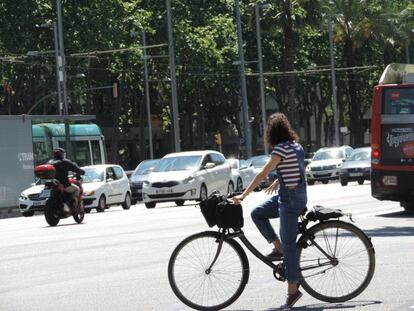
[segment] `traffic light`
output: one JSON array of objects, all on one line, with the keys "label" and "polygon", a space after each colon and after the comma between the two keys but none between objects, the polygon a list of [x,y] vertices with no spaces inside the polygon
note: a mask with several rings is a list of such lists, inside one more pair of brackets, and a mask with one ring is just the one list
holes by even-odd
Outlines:
[{"label": "traffic light", "polygon": [[221,138],[221,134],[219,133],[217,134],[215,134],[215,141],[217,145],[221,145],[222,143]]}]

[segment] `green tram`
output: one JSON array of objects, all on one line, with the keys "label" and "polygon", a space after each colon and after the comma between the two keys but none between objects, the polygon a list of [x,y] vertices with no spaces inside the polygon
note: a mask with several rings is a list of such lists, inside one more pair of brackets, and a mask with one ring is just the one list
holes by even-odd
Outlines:
[{"label": "green tram", "polygon": [[[70,159],[75,162],[80,166],[100,164],[106,163],[106,158],[104,138],[100,128],[95,124],[70,124],[70,138],[72,154]],[[33,152],[35,165],[43,164],[52,158],[52,149],[59,147],[66,149],[65,132],[65,127],[63,123],[59,124],[51,123],[32,124]]]}]

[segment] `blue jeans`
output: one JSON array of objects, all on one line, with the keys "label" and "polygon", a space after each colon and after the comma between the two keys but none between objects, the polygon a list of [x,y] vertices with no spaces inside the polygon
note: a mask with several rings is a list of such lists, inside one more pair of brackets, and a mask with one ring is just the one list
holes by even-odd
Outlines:
[{"label": "blue jeans", "polygon": [[282,249],[284,256],[285,276],[289,283],[297,283],[299,280],[299,271],[298,252],[296,244],[298,225],[298,217],[306,207],[307,200],[306,189],[304,185],[300,185],[293,190],[288,190],[282,186],[278,195],[272,197],[254,209],[251,213],[252,219],[265,239],[270,243],[279,238],[270,223],[269,219],[280,217],[280,238],[282,245]]}]

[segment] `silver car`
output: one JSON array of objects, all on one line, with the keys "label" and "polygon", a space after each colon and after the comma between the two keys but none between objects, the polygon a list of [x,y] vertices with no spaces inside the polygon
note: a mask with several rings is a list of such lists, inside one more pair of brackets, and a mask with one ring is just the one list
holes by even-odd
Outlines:
[{"label": "silver car", "polygon": [[346,186],[349,182],[353,181],[357,181],[361,186],[365,180],[370,180],[371,166],[371,148],[369,147],[360,148],[354,149],[352,154],[343,164],[340,171],[340,182],[342,186]]}]

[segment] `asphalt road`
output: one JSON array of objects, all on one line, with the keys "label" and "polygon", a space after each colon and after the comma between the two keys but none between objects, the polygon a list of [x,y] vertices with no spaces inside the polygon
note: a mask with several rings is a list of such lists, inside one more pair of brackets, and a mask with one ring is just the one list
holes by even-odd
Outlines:
[{"label": "asphalt road", "polygon": [[[199,209],[192,204],[176,207],[174,203],[164,203],[153,209],[146,209],[141,203],[126,211],[119,207],[112,207],[104,213],[86,214],[84,224],[78,225],[70,218],[64,220],[56,227],[48,227],[42,215],[26,218],[0,219],[0,311],[7,311],[56,311],[156,310],[161,311],[190,310],[173,295],[168,283],[167,267],[170,254],[176,245],[189,234],[208,229]],[[399,310],[414,310],[414,215],[405,213],[395,202],[381,202],[371,198],[369,184],[361,186],[351,182],[347,187],[342,187],[337,182],[326,185],[317,184],[309,188],[309,207],[318,204],[352,213],[356,224],[371,236],[376,250],[376,269],[374,277],[368,288],[354,300],[339,304],[322,303],[307,294],[297,303],[297,310]],[[250,278],[245,290],[239,299],[225,310],[242,311],[267,311],[278,310],[278,306],[285,301],[286,284],[275,280],[270,269],[248,253],[250,264]],[[245,234],[263,253],[269,251],[270,247],[262,238],[250,220],[249,211],[260,201],[267,198],[264,193],[254,193],[244,200]],[[278,227],[278,219],[273,224]]]}]

